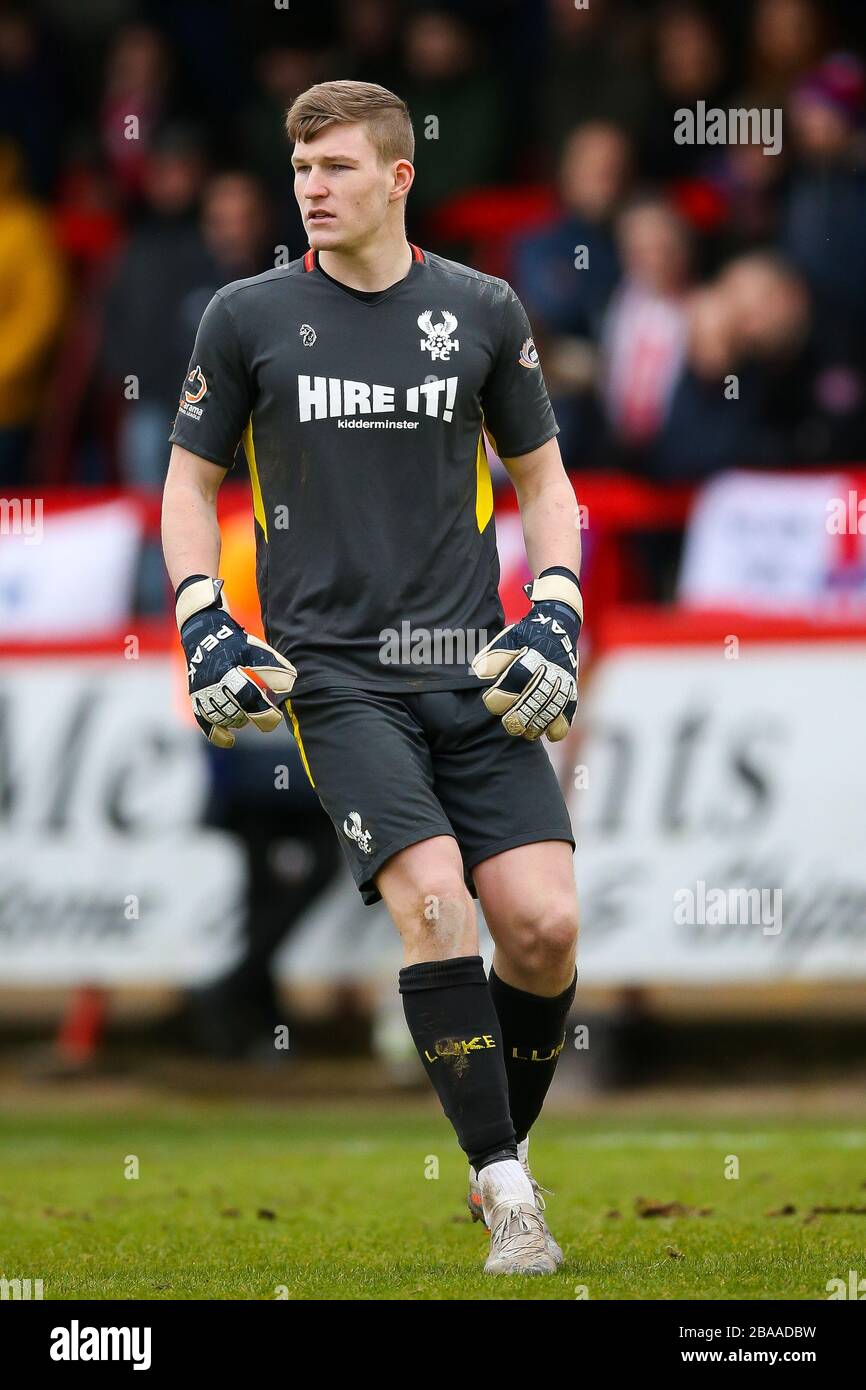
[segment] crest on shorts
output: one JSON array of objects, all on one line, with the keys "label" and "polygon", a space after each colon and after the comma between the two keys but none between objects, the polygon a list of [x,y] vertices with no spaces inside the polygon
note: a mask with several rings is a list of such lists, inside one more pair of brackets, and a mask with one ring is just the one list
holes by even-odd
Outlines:
[{"label": "crest on shorts", "polygon": [[343,823],[343,830],[347,838],[357,843],[363,853],[370,854],[372,849],[372,837],[371,832],[363,827],[361,816],[358,811],[351,811]]}]

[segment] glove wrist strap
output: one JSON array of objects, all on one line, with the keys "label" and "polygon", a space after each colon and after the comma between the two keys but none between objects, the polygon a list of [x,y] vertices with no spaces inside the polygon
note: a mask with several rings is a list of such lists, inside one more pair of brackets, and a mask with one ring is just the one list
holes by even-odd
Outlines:
[{"label": "glove wrist strap", "polygon": [[222,591],[224,580],[206,577],[194,576],[181,584],[178,588],[176,600],[176,621],[179,632],[189,619],[197,613],[210,607],[217,607],[229,612]]},{"label": "glove wrist strap", "polygon": [[558,601],[566,603],[576,612],[582,626],[583,620],[583,603],[581,591],[576,581],[558,573],[546,573],[532,582],[530,596],[533,603],[548,600]]}]

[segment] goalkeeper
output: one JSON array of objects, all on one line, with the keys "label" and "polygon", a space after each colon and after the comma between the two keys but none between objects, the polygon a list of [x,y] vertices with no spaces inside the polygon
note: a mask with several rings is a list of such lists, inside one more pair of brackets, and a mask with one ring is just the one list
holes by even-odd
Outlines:
[{"label": "goalkeeper", "polygon": [[[297,98],[287,116],[297,198],[311,247],[302,259],[219,290],[203,315],[175,421],[163,513],[163,539],[196,719],[209,740],[227,749],[247,721],[268,732],[285,715],[322,805],[331,819],[364,904],[384,900],[405,946],[399,987],[415,1047],[469,1162],[469,1209],[492,1233],[486,1268],[491,1274],[553,1273],[562,1259],[529,1164],[528,1137],[552,1080],[574,994],[577,918],[571,822],[544,743],[565,738],[575,714],[582,605],[575,501],[556,443],[557,428],[525,312],[508,283],[423,250],[405,239],[405,203],[414,177],[412,128],[404,102],[381,86],[349,81],[319,84]],[[242,439],[252,486],[264,643],[248,635],[232,616],[220,579],[216,498]],[[526,617],[506,628],[498,594],[499,574],[485,431],[504,462],[517,492],[532,580]],[[496,948],[489,979],[478,951],[474,897],[479,899]]]}]

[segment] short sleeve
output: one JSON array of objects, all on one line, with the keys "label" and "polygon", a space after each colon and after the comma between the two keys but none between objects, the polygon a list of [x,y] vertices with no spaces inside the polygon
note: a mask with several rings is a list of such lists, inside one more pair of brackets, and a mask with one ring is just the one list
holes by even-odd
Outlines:
[{"label": "short sleeve", "polygon": [[252,406],[251,387],[236,326],[219,291],[209,303],[199,325],[170,440],[198,455],[226,468],[232,467],[239,442],[249,418]]},{"label": "short sleeve", "polygon": [[530,452],[556,435],[558,427],[547,391],[526,313],[517,295],[508,285],[498,351],[492,370],[480,392],[485,427],[500,458],[514,457]]}]

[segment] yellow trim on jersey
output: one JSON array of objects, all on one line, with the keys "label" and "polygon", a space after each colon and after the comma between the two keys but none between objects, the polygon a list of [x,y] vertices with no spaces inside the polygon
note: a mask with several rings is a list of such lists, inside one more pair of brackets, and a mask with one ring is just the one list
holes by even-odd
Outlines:
[{"label": "yellow trim on jersey", "polygon": [[253,499],[254,515],[262,530],[266,541],[268,538],[267,523],[257,466],[252,424],[252,416],[250,416],[242,437],[250,475]]},{"label": "yellow trim on jersey", "polygon": [[483,429],[478,438],[476,461],[476,519],[479,532],[483,532],[493,514],[493,491],[491,474],[484,443],[484,434]]},{"label": "yellow trim on jersey", "polygon": [[304,768],[311,786],[315,789],[315,783],[312,776],[300,732],[297,718],[292,708],[290,700],[286,700],[286,706],[292,725],[295,740],[298,746]]}]

